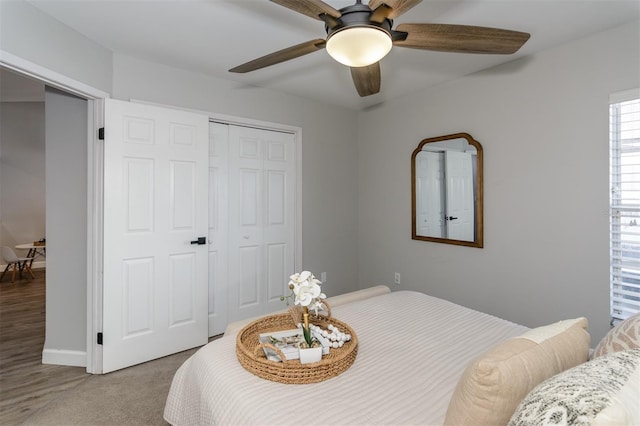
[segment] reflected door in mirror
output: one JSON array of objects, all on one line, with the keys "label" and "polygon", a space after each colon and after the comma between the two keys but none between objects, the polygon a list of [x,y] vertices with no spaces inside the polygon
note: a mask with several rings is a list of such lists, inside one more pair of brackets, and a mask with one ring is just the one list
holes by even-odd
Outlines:
[{"label": "reflected door in mirror", "polygon": [[445,221],[447,234],[443,237],[459,240],[470,241],[474,241],[474,226],[473,222],[474,214],[474,199],[473,170],[472,166],[475,155],[475,149],[473,154],[470,152],[444,151],[445,165],[445,198],[446,202]]},{"label": "reflected door in mirror", "polygon": [[482,147],[466,133],[458,134],[423,140],[413,154],[412,160],[413,191],[412,195],[413,213],[413,239],[482,247],[482,180],[481,171]]}]

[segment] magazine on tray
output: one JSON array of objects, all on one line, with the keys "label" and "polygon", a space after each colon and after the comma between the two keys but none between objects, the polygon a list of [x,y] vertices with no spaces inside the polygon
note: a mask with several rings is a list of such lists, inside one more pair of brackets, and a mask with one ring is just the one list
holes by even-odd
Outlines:
[{"label": "magazine on tray", "polygon": [[[287,360],[299,359],[298,343],[304,341],[304,339],[301,328],[282,331],[265,333],[259,334],[259,341],[264,344],[269,343],[281,350]],[[281,362],[280,356],[270,348],[266,347],[262,347],[268,360]]]},{"label": "magazine on tray", "polygon": [[[263,333],[259,335],[259,341],[264,344],[269,343],[275,346],[281,350],[285,356],[286,360],[290,360],[299,359],[298,344],[299,343],[304,341],[303,333],[301,328],[275,332]],[[327,339],[312,331],[313,336],[320,342],[323,348],[323,355],[329,354],[329,343]],[[280,356],[273,350],[271,348],[263,347],[263,350],[267,358],[272,361],[281,362]]]}]

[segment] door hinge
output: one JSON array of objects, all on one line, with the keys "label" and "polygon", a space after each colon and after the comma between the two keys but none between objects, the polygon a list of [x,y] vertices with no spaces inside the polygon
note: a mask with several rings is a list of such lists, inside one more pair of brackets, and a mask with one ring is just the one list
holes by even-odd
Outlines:
[{"label": "door hinge", "polygon": [[98,139],[100,140],[104,140],[104,134],[105,130],[104,127],[102,127],[98,129]]},{"label": "door hinge", "polygon": [[103,343],[103,334],[102,332],[98,332],[97,335],[97,344],[102,345]]}]

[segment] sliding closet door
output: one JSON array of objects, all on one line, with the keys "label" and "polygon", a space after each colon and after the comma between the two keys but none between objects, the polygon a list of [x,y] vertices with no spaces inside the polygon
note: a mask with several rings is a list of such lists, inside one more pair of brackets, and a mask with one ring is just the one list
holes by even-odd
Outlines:
[{"label": "sliding closet door", "polygon": [[279,298],[287,292],[288,275],[294,273],[295,189],[295,147],[293,134],[238,126],[229,126],[229,227],[228,231],[229,245],[229,304],[228,321],[260,315],[284,308],[284,304]]}]

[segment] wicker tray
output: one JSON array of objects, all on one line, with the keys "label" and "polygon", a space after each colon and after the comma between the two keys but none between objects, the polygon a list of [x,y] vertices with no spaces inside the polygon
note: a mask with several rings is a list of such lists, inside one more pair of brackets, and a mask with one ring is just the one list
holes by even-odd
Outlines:
[{"label": "wicker tray", "polygon": [[269,332],[288,330],[296,327],[290,314],[284,313],[259,319],[247,325],[238,333],[236,341],[236,352],[238,360],[243,367],[250,372],[264,379],[287,384],[302,384],[320,382],[336,376],[350,367],[353,363],[357,354],[358,341],[355,332],[346,324],[333,318],[310,316],[310,322],[326,329],[329,324],[334,324],[341,332],[351,334],[351,341],[347,342],[342,348],[331,348],[329,354],[323,356],[321,361],[308,364],[302,364],[297,360],[286,360],[282,362],[269,361],[266,357],[259,341],[259,334]]}]

